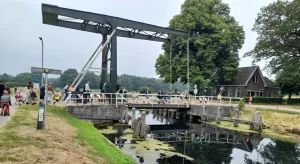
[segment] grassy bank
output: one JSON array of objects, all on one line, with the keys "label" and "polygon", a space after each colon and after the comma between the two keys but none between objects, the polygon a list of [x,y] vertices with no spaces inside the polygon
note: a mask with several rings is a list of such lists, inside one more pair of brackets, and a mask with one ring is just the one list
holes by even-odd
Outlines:
[{"label": "grassy bank", "polygon": [[[251,120],[254,112],[259,110],[262,115],[262,119],[265,126],[265,127],[262,132],[261,131],[262,136],[271,138],[279,140],[291,142],[300,143],[300,114],[288,111],[282,110],[264,109],[260,109],[246,108],[242,110],[240,114],[240,118],[246,120]],[[232,122],[222,121],[219,125],[214,122],[209,123],[219,127],[246,133],[258,133],[258,132],[250,130],[249,129],[249,125],[241,124],[239,124],[239,127],[234,127]]]},{"label": "grassy bank", "polygon": [[49,107],[48,114],[45,130],[41,131],[36,130],[37,106],[21,106],[10,121],[5,126],[0,129],[0,163],[11,163],[15,162],[26,163],[116,163],[135,163],[130,157],[125,155],[106,140],[91,123],[77,119],[69,115],[63,108],[55,107]]}]

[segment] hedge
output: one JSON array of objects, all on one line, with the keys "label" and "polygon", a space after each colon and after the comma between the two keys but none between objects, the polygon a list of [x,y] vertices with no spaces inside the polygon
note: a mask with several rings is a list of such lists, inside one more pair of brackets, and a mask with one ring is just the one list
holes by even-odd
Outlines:
[{"label": "hedge", "polygon": [[300,98],[294,98],[290,99],[287,99],[287,104],[292,104],[290,105],[299,104],[300,106]]},{"label": "hedge", "polygon": [[[283,104],[283,100],[284,102],[283,98],[279,98],[267,97],[252,97],[252,103],[254,104],[258,103],[259,105],[259,103],[266,104]],[[244,100],[247,104],[249,101],[249,97],[245,97]]]}]

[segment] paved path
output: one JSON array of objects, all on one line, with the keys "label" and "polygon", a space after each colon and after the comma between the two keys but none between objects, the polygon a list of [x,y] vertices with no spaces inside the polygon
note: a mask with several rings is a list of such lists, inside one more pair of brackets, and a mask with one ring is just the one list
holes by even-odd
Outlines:
[{"label": "paved path", "polygon": [[246,107],[253,108],[262,109],[266,110],[269,109],[278,110],[287,111],[291,112],[298,113],[300,114],[300,107],[297,108],[297,107],[289,105],[248,105],[247,103]]},{"label": "paved path", "polygon": [[[12,100],[12,105],[10,107],[10,116],[0,116],[0,128],[4,126],[7,121],[13,116],[16,111],[17,107],[15,104],[15,100],[14,100],[13,96],[11,96]],[[1,108],[0,108],[1,111],[3,109]]]}]

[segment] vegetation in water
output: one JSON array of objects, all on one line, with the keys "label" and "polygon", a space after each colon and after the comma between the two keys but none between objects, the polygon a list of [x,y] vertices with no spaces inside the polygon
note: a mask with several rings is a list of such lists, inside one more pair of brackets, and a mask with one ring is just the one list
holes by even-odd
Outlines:
[{"label": "vegetation in water", "polygon": [[103,134],[112,134],[117,133],[117,130],[115,129],[112,128],[114,127],[110,126],[104,129],[102,129],[99,131]]}]

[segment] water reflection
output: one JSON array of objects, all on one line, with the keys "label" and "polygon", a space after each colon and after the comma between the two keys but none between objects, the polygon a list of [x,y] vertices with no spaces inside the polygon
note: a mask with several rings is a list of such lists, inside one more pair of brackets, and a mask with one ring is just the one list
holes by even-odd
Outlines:
[{"label": "water reflection", "polygon": [[[146,151],[141,151],[135,142],[130,139],[121,139],[123,132],[128,126],[117,126],[118,134],[105,135],[124,151],[132,156],[136,159],[137,163],[147,163],[151,164],[155,163],[166,164],[177,164],[201,163],[214,164],[231,163],[236,164],[244,163],[248,164],[257,163],[269,163],[300,164],[300,144],[296,144],[263,138],[256,134],[243,134],[232,131],[222,129],[202,123],[188,123],[165,118],[161,116],[152,114],[151,112],[148,112],[146,118],[146,122],[150,127],[148,139],[155,139],[167,143],[177,150],[175,151],[183,155],[176,155],[170,156],[160,152],[159,150],[151,150],[147,147],[144,147]],[[194,160],[190,160],[191,157]]]}]

